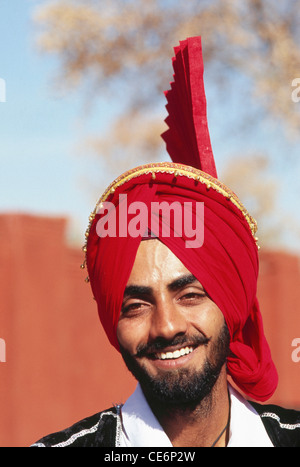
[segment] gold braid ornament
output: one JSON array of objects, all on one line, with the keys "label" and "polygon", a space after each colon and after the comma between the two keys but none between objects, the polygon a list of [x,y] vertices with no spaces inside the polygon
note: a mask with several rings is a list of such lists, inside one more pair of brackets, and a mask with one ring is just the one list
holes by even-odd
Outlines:
[{"label": "gold braid ornament", "polygon": [[[207,190],[212,189],[220,194],[229,201],[233,203],[241,212],[245,218],[248,224],[253,237],[256,243],[258,242],[258,238],[256,237],[257,229],[257,221],[252,217],[234,192],[217,179],[206,173],[196,168],[180,164],[169,162],[163,162],[161,163],[154,163],[143,165],[125,172],[113,181],[108,187],[97,202],[95,207],[89,217],[89,223],[85,235],[86,241],[82,249],[86,255],[87,249],[87,242],[92,223],[98,211],[101,207],[101,203],[105,202],[111,194],[113,194],[116,190],[127,182],[142,175],[150,175],[149,183],[150,182],[157,179],[158,173],[166,174],[165,173],[174,175],[174,182],[175,184],[178,177],[183,176],[192,179],[197,183],[200,183],[206,185]],[[85,268],[86,260],[81,266],[82,270]],[[88,277],[85,282],[89,282]]]}]

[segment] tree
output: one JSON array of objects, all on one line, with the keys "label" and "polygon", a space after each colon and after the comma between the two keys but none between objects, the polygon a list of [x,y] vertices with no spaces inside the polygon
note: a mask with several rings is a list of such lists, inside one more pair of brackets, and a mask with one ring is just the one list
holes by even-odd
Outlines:
[{"label": "tree", "polygon": [[163,94],[172,78],[171,57],[173,53],[172,47],[188,36],[199,35],[203,36],[206,80],[213,83],[217,105],[223,104],[234,92],[239,94],[240,102],[246,102],[241,108],[239,125],[244,125],[248,129],[257,116],[276,122],[285,132],[285,138],[299,138],[297,132],[300,126],[300,107],[292,99],[292,81],[300,75],[300,20],[300,0],[284,0],[278,3],[267,0],[226,0],[191,0],[184,2],[176,2],[168,0],[64,0],[58,2],[53,0],[41,7],[37,12],[35,18],[39,28],[38,43],[42,51],[56,55],[60,61],[58,82],[67,88],[81,88],[91,102],[97,96],[110,98],[112,103],[118,103],[116,116],[106,134],[91,143],[103,157],[108,157],[110,169],[117,163],[118,173],[125,160],[124,168],[146,162],[150,153],[152,161],[160,158],[163,147],[159,135],[165,128],[162,123],[164,101]]}]

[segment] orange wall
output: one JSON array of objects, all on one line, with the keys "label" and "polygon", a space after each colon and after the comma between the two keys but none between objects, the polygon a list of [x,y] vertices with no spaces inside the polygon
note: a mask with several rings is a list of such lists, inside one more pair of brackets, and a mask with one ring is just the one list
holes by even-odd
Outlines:
[{"label": "orange wall", "polygon": [[262,252],[260,259],[260,277],[258,290],[258,294],[260,301],[260,305],[264,320],[265,333],[269,342],[271,349],[273,358],[276,364],[279,375],[279,384],[276,392],[271,401],[288,407],[300,409],[300,345],[298,344],[299,352],[296,361],[293,360],[292,355],[298,349],[292,346],[293,341],[300,338],[300,257],[291,255],[281,252]]},{"label": "orange wall", "polygon": [[[84,282],[85,273],[79,268],[84,256],[81,250],[68,247],[65,240],[66,220],[22,215],[0,215],[0,237],[1,241],[0,258],[0,339],[4,339],[6,346],[6,361],[0,363],[0,446],[27,446],[46,434],[66,427],[80,419],[120,402],[124,402],[135,386],[135,382],[125,368],[120,356],[110,345],[99,323],[95,302],[92,298],[89,285]],[[298,257],[284,253],[262,252],[261,257],[261,275],[259,285],[259,296],[267,334],[280,377],[279,387],[271,401],[287,406],[300,408],[300,363],[292,361],[292,341],[300,336],[300,262]]]}]

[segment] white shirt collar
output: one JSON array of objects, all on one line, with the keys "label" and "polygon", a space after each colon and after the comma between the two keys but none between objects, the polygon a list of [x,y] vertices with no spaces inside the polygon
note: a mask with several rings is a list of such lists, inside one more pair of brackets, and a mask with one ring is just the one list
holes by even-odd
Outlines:
[{"label": "white shirt collar", "polygon": [[[122,420],[122,432],[120,438],[120,447],[172,447],[171,442],[159,423],[149,406],[139,384],[138,383],[136,390],[125,403],[121,410]],[[234,389],[229,384],[229,389],[231,400],[231,414],[229,440],[228,447],[274,447],[265,429],[260,417],[251,405]]]},{"label": "white shirt collar", "polygon": [[231,399],[231,412],[230,427],[228,447],[274,447],[265,429],[262,421],[259,415],[248,401],[243,398],[230,384],[229,386],[229,391]]},{"label": "white shirt collar", "polygon": [[124,404],[121,411],[123,428],[123,432],[120,441],[122,447],[173,447],[168,437],[162,428],[147,402],[139,384],[138,385],[135,391]]}]

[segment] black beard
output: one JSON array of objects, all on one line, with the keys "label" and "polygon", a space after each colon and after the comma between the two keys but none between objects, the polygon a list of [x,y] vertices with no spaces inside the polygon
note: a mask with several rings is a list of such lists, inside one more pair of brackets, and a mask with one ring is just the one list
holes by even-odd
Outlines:
[{"label": "black beard", "polygon": [[180,337],[168,342],[160,338],[154,342],[139,349],[136,356],[133,356],[120,346],[121,353],[128,369],[139,382],[146,398],[150,405],[173,408],[184,410],[187,409],[192,410],[211,394],[213,388],[220,375],[222,369],[226,362],[229,353],[230,335],[225,322],[223,328],[215,343],[211,343],[211,359],[207,358],[201,370],[192,372],[188,369],[182,369],[165,372],[163,377],[159,376],[154,377],[148,374],[145,368],[137,362],[136,357],[146,355],[160,351],[167,347],[182,344],[182,346],[194,344],[203,345],[207,345],[209,341],[202,336],[195,339],[187,338],[187,336],[180,336]]}]

